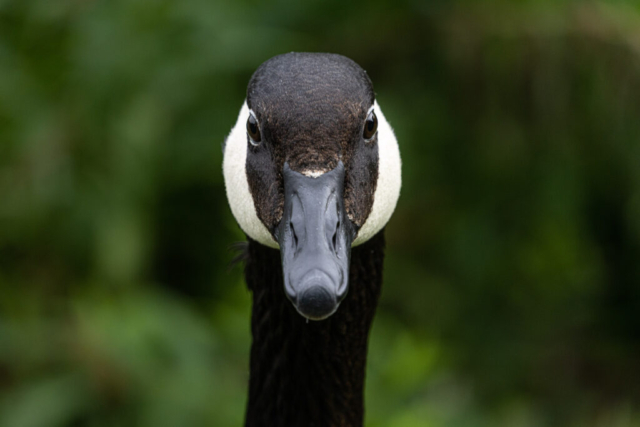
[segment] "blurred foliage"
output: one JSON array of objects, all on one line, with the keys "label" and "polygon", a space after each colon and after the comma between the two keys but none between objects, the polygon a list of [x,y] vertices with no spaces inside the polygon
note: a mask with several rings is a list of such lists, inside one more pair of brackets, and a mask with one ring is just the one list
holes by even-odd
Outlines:
[{"label": "blurred foliage", "polygon": [[385,288],[371,338],[367,386],[367,426],[434,427],[640,426],[640,6],[637,2],[463,1],[271,2],[192,0],[0,0],[0,425],[10,427],[79,426],[229,426],[242,424],[248,375],[250,296],[243,285],[240,268],[229,269],[232,242],[244,239],[227,207],[221,173],[221,143],[235,120],[253,69],[272,55],[290,51],[329,51],[349,55],[367,70],[402,146],[404,182],[401,200],[389,225]]}]

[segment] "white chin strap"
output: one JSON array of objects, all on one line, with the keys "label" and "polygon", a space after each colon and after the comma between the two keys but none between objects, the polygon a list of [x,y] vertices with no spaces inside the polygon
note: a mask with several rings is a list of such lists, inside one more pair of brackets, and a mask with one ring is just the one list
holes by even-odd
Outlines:
[{"label": "white chin strap", "polygon": [[401,159],[397,140],[393,131],[383,114],[376,100],[373,108],[378,120],[378,177],[372,209],[365,222],[360,229],[352,246],[356,246],[365,242],[375,235],[386,225],[394,211],[399,197],[401,185]]},{"label": "white chin strap", "polygon": [[[246,123],[249,116],[249,109],[245,101],[242,107],[236,124],[226,140],[223,164],[223,171],[227,196],[232,212],[242,230],[253,239],[269,247],[278,248],[278,244],[258,217],[248,183],[246,175],[246,164],[247,146]],[[394,211],[400,193],[401,181],[401,163],[398,144],[392,129],[386,120],[377,102],[374,102],[374,110],[378,120],[378,148],[379,152],[378,177],[372,210],[360,230],[352,246],[356,246],[367,241],[385,226]]]},{"label": "white chin strap", "polygon": [[223,171],[227,196],[232,212],[242,230],[253,239],[267,246],[274,248],[279,247],[264,224],[258,218],[252,195],[251,196],[246,174],[246,161],[248,140],[246,130],[246,123],[249,117],[249,109],[245,101],[242,107],[237,122],[226,140],[223,163]]}]

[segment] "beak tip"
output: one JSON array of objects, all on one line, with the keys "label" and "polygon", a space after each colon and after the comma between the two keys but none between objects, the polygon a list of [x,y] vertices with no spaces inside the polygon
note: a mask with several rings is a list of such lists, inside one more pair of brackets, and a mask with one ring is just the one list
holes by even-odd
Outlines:
[{"label": "beak tip", "polygon": [[339,303],[334,296],[320,285],[313,285],[300,295],[297,300],[296,308],[300,314],[309,319],[314,320],[322,320],[332,315],[337,310]]}]

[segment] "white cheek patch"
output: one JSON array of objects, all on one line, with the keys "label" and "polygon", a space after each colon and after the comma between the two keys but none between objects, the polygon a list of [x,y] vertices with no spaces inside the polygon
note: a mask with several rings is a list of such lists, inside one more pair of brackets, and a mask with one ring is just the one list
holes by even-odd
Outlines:
[{"label": "white cheek patch", "polygon": [[246,174],[247,143],[246,123],[249,117],[249,109],[245,101],[242,107],[236,124],[226,140],[223,162],[223,172],[227,196],[231,210],[241,229],[253,239],[267,246],[274,248],[279,247],[266,227],[259,219],[249,187]]},{"label": "white cheek patch", "polygon": [[378,120],[378,177],[372,209],[364,224],[360,229],[352,246],[356,246],[365,242],[379,232],[387,223],[395,209],[400,192],[401,184],[401,160],[397,140],[391,127],[385,118],[376,100],[374,104],[374,110]]}]

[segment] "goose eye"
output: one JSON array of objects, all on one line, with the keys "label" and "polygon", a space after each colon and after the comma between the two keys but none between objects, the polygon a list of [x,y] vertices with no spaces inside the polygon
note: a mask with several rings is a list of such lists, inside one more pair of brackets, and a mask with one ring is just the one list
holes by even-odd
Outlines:
[{"label": "goose eye", "polygon": [[253,113],[251,113],[247,121],[246,128],[252,145],[257,146],[261,141],[261,137],[260,128],[258,122]]},{"label": "goose eye", "polygon": [[377,130],[378,121],[373,109],[369,114],[365,122],[363,134],[364,139],[369,140],[374,136]]}]

